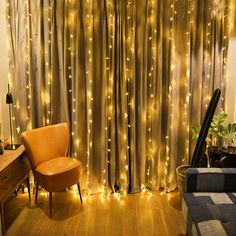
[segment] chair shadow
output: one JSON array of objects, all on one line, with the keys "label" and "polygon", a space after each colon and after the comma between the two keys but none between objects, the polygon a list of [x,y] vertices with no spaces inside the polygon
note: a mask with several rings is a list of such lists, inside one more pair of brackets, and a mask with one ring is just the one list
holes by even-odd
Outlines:
[{"label": "chair shadow", "polygon": [[[53,193],[52,202],[52,220],[61,221],[62,221],[75,216],[83,212],[84,208],[80,201],[79,196],[74,197],[72,192],[62,191],[60,192]],[[39,193],[37,205],[33,199],[31,206],[30,207],[31,209],[36,208],[40,208],[40,209],[50,220],[49,211],[49,197],[48,193]]]}]

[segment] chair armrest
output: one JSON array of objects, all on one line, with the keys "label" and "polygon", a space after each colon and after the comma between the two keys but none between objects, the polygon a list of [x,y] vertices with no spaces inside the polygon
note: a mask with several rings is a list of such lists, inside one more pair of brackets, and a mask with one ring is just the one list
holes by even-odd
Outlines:
[{"label": "chair armrest", "polygon": [[189,168],[186,172],[186,176],[187,192],[235,192],[236,190],[236,168]]}]

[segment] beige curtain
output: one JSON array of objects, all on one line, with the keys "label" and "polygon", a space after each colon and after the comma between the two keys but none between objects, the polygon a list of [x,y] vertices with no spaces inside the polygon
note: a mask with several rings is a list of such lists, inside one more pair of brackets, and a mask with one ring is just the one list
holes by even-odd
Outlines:
[{"label": "beige curtain", "polygon": [[214,88],[221,87],[223,94],[220,107],[224,106],[224,95],[227,60],[227,48],[230,12],[230,0],[192,0],[66,0],[6,0],[6,14],[8,22],[9,78],[15,100],[14,108],[15,139],[19,139],[19,133],[24,130],[65,121],[71,125],[71,155],[81,160],[83,167],[83,188],[93,192],[100,191],[106,192],[110,191],[135,192],[149,188],[156,190],[163,186],[167,192],[176,188],[175,168],[179,165],[189,163],[194,145],[191,140],[191,126],[201,121]]}]

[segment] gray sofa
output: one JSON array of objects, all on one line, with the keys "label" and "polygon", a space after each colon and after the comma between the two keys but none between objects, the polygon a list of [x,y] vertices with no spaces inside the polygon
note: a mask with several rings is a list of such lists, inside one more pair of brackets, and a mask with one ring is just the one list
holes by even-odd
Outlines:
[{"label": "gray sofa", "polygon": [[200,235],[213,236],[236,235],[236,168],[189,168],[186,173],[186,185],[187,192],[183,194],[182,205],[182,209],[186,224],[187,235]]}]

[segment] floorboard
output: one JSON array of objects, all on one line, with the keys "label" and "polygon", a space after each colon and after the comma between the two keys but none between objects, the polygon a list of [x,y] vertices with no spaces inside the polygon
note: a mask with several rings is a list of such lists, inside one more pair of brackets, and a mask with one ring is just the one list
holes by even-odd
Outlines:
[{"label": "floorboard", "polygon": [[119,199],[112,195],[109,199],[99,194],[91,195],[88,199],[84,199],[82,206],[79,197],[75,190],[70,190],[53,194],[53,219],[49,219],[48,199],[48,195],[41,190],[39,195],[38,206],[33,201],[29,203],[26,193],[11,197],[6,203],[4,208],[6,221],[7,236],[16,236],[20,235],[25,236],[32,235],[36,236],[47,235],[51,236],[70,235],[92,236],[97,235],[99,236],[114,235],[134,236],[157,235],[163,236],[168,235],[185,235],[185,226],[183,217],[181,211],[181,202],[179,192],[165,193],[160,191],[152,192],[152,197],[145,193],[139,193],[121,196]]}]

